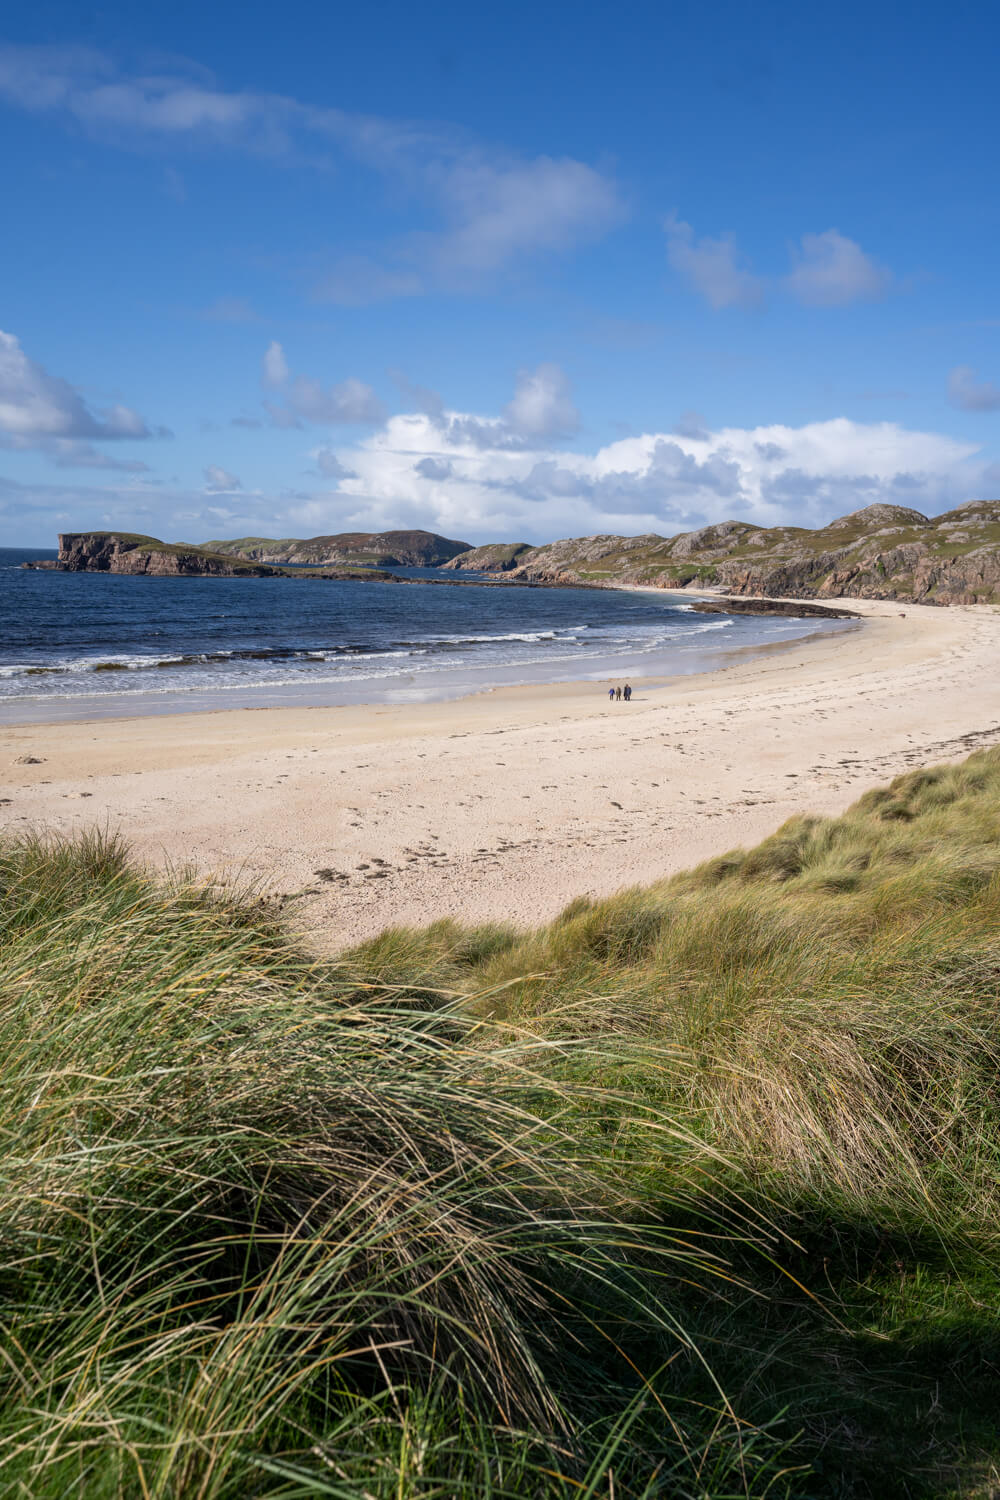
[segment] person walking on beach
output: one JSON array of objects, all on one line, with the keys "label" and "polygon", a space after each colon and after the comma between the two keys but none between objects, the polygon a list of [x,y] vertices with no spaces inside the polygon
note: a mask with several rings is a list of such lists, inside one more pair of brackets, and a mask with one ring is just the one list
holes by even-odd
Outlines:
[{"label": "person walking on beach", "polygon": [[609,695],[609,701],[614,701],[615,697],[615,689],[612,685],[609,689],[608,697]]},{"label": "person walking on beach", "polygon": [[622,701],[622,689],[619,685],[615,689],[615,695],[616,701]]},{"label": "person walking on beach", "polygon": [[631,686],[629,684],[625,684],[623,691],[624,701],[629,702],[631,698],[632,692]]}]

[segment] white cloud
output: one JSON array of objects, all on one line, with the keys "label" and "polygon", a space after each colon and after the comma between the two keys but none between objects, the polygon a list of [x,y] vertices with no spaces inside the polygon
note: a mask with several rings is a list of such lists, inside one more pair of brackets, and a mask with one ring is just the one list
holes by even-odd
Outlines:
[{"label": "white cloud", "polygon": [[766,287],[779,285],[799,302],[813,306],[844,306],[854,302],[876,300],[888,294],[895,282],[892,273],[863,251],[859,244],[832,228],[821,233],[806,233],[792,250],[792,271],[779,282],[757,275],[743,264],[733,235],[726,234],[716,239],[696,237],[691,225],[672,215],[665,222],[668,262],[716,309],[733,306],[752,307],[763,303]]},{"label": "white cloud", "polygon": [[288,394],[288,408],[295,416],[312,423],[323,424],[365,424],[378,422],[385,417],[385,408],[370,386],[352,377],[326,389],[317,380],[304,376],[298,376],[292,381]]},{"label": "white cloud", "polygon": [[262,361],[262,379],[264,384],[270,387],[279,387],[287,380],[289,372],[282,345],[276,341],[272,341],[266,351]]},{"label": "white cloud", "polygon": [[574,158],[524,157],[473,143],[457,130],[315,107],[284,95],[219,89],[205,69],[126,75],[104,54],[85,48],[0,46],[0,100],[33,113],[54,113],[76,121],[103,138],[130,148],[145,139],[247,150],[275,161],[309,162],[325,167],[330,150],[339,151],[390,179],[402,194],[420,196],[439,218],[441,226],[390,247],[387,256],[347,254],[316,281],[317,298],[356,305],[388,297],[417,295],[431,284],[455,290],[462,278],[496,274],[520,256],[565,250],[606,233],[625,217],[625,205],[611,175]]},{"label": "white cloud", "polygon": [[439,417],[413,412],[392,417],[364,440],[331,455],[322,490],[265,497],[223,487],[236,477],[211,467],[209,493],[156,487],[139,476],[121,488],[19,486],[0,480],[0,499],[55,530],[111,524],[171,537],[205,538],[229,534],[311,535],[342,530],[419,526],[470,540],[549,540],[555,537],[600,534],[672,533],[732,517],[762,524],[817,526],[875,501],[900,503],[932,514],[997,490],[997,468],[980,460],[978,445],[889,423],[861,424],[843,418],[795,427],[720,428],[692,437],[656,432],[621,439],[589,452],[570,451],[546,440],[519,447],[483,445],[486,431],[507,432],[504,419],[451,411]]},{"label": "white cloud", "polygon": [[878,501],[901,503],[933,514],[980,493],[989,476],[977,459],[978,447],[937,433],[908,430],[891,423],[861,424],[843,418],[803,425],[700,430],[694,435],[651,433],[625,438],[589,453],[568,451],[547,439],[514,441],[506,419],[451,411],[439,415],[414,412],[393,417],[362,443],[338,455],[355,472],[327,496],[315,496],[289,513],[293,520],[316,531],[415,524],[479,540],[528,539],[607,533],[672,532],[733,517],[767,525],[819,526],[844,513]]},{"label": "white cloud", "polygon": [[241,480],[236,476],[220,466],[212,464],[205,467],[204,474],[206,485],[206,494],[221,494],[239,492],[242,488]]},{"label": "white cloud", "polygon": [[740,264],[739,253],[732,235],[724,235],[717,239],[704,238],[696,239],[691,225],[671,214],[665,222],[668,262],[673,269],[687,278],[716,310],[730,306],[752,307],[761,304],[764,294],[762,280]]},{"label": "white cloud", "polygon": [[453,227],[436,245],[436,259],[443,268],[477,272],[496,270],[521,253],[543,250],[562,250],[579,241],[593,240],[623,218],[624,209],[614,182],[590,166],[573,159],[542,156],[529,161],[494,162],[473,158],[431,168],[430,179],[438,188]]},{"label": "white cloud", "polygon": [[[262,381],[267,387],[284,389],[284,404],[264,403],[272,425],[281,428],[300,428],[306,423],[329,425],[371,424],[382,421],[387,413],[384,405],[370,386],[352,376],[326,389],[319,380],[301,374],[292,378],[283,348],[279,342],[272,341],[264,354],[262,364]],[[248,425],[247,419],[233,419],[239,425]]]},{"label": "white cloud", "polygon": [[[80,439],[150,439],[154,434],[139,414],[119,403],[103,410],[93,411],[66,379],[48,374],[42,365],[26,356],[16,336],[0,331],[0,446],[25,449],[34,448],[46,451],[66,465],[75,451],[87,466],[97,466],[102,456],[89,449],[57,446]],[[118,467],[117,461],[106,460],[105,467]],[[160,428],[154,435],[166,437],[166,429]]]},{"label": "white cloud", "polygon": [[518,434],[535,439],[570,435],[579,426],[579,414],[572,400],[568,378],[558,365],[544,362],[535,369],[520,372],[513,398],[505,409],[504,415],[510,427]]},{"label": "white cloud", "polygon": [[972,366],[956,366],[950,373],[948,382],[949,398],[952,404],[966,411],[993,411],[1000,410],[1000,387],[990,381],[977,381],[977,372]]},{"label": "white cloud", "polygon": [[819,234],[803,234],[800,249],[793,250],[793,269],[786,279],[786,287],[796,299],[809,306],[840,306],[863,300],[875,300],[885,295],[892,285],[892,274],[864,252],[856,242],[840,234],[837,229],[832,228]]}]

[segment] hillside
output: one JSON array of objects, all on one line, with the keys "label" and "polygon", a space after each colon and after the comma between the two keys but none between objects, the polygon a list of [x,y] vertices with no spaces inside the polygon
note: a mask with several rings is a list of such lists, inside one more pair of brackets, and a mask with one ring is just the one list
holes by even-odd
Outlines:
[{"label": "hillside", "polygon": [[486,544],[472,548],[457,555],[442,565],[445,569],[484,572],[506,572],[526,562],[528,554],[538,550],[523,542]]},{"label": "hillside", "polygon": [[354,532],[315,537],[310,539],[247,537],[231,540],[215,540],[204,544],[205,548],[219,554],[272,564],[321,565],[343,563],[377,566],[441,566],[458,554],[469,551],[469,542],[453,540],[424,530],[398,530],[379,533]]},{"label": "hillside", "polygon": [[742,521],[726,521],[667,539],[654,534],[631,537],[604,535],[559,541],[536,548],[507,575],[511,579],[598,583],[648,583],[668,588],[721,586],[730,594],[823,598],[841,596],[943,604],[1000,602],[1000,500],[971,501],[934,519],[902,506],[874,505],[837,519],[818,531],[795,527],[761,528]]}]

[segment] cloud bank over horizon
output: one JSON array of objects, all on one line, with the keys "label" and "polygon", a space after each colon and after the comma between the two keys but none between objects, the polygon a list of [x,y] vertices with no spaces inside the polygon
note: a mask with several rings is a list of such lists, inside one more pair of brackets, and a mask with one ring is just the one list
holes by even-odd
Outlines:
[{"label": "cloud bank over horizon", "polygon": [[[580,422],[566,374],[556,365],[545,364],[519,373],[511,400],[496,416],[450,409],[432,392],[424,392],[424,410],[369,414],[375,426],[370,435],[302,450],[300,472],[320,483],[271,495],[244,489],[240,479],[221,464],[208,465],[199,490],[157,486],[136,476],[119,489],[0,483],[0,508],[30,509],[51,528],[113,525],[200,540],[223,534],[319,535],[340,531],[421,527],[474,541],[541,541],[600,533],[669,535],[716,521],[738,519],[761,525],[821,526],[843,514],[877,502],[902,504],[932,514],[1000,489],[1000,466],[980,460],[980,445],[887,422],[859,423],[843,417],[810,423],[707,430],[689,412],[673,431],[628,436],[586,452],[566,445]],[[263,384],[287,392],[293,425],[338,425],[345,387],[325,391],[307,377],[291,375],[282,347],[273,342],[264,356]]]}]

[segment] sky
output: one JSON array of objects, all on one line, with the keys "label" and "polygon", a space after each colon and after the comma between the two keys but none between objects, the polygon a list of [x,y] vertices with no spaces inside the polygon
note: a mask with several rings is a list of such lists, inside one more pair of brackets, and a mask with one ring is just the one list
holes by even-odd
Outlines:
[{"label": "sky", "polygon": [[285,4],[35,0],[5,13],[0,62],[0,546],[52,547],[59,530],[126,529],[175,541],[421,527],[474,543],[686,530],[723,519],[815,527],[878,500],[937,514],[969,499],[1000,497],[1000,96],[995,86],[1000,10],[987,0],[927,8],[885,0],[827,6],[632,0],[481,6],[453,3]]}]

